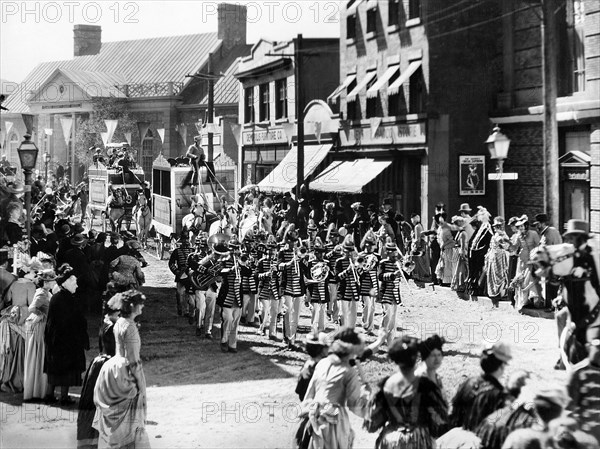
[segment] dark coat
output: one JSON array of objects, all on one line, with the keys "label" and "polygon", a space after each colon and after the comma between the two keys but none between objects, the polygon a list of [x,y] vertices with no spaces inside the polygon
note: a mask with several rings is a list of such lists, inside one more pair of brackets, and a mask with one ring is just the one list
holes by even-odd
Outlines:
[{"label": "dark coat", "polygon": [[89,339],[87,331],[87,321],[76,305],[76,296],[62,288],[59,292],[52,296],[49,307],[48,316],[45,332],[45,341],[46,347],[44,373],[55,375],[63,375],[69,372],[83,372],[86,368],[85,350],[89,350]]}]

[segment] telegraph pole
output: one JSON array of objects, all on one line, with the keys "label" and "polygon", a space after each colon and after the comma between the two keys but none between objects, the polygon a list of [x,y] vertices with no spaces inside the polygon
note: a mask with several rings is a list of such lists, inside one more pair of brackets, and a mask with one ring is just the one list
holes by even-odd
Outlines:
[{"label": "telegraph pole", "polygon": [[[214,120],[214,81],[213,76],[212,59],[213,55],[212,52],[208,54],[208,73],[209,77],[208,86],[208,115],[207,124],[213,124]],[[208,143],[207,158],[207,162],[212,162],[214,156],[212,127],[209,127],[211,132],[208,132]]]},{"label": "telegraph pole", "polygon": [[558,85],[557,77],[556,36],[556,20],[557,0],[541,0],[542,10],[541,36],[542,40],[542,67],[544,104],[543,113],[543,161],[544,167],[543,171],[544,187],[544,210],[557,227],[560,221],[559,208],[559,174],[558,151],[558,127],[556,106]]},{"label": "telegraph pole", "polygon": [[302,55],[301,51],[303,35],[299,33],[295,41],[294,57],[295,69],[295,92],[297,129],[297,174],[296,197],[297,201],[300,197],[301,193],[301,186],[304,182],[304,94],[301,76],[302,72]]}]

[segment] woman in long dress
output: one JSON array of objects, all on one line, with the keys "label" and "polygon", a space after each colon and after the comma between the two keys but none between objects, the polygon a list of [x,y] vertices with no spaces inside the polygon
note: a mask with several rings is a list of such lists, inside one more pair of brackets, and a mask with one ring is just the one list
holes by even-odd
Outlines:
[{"label": "woman in long dress", "polygon": [[411,214],[411,222],[413,223],[412,240],[412,246],[411,250],[413,255],[412,259],[414,260],[415,266],[412,276],[415,282],[422,283],[431,282],[431,277],[430,262],[427,249],[426,236],[423,235],[424,229],[420,221],[420,215],[415,213]]},{"label": "woman in long dress", "polygon": [[468,235],[465,228],[466,224],[466,220],[462,217],[458,216],[454,216],[451,223],[459,229],[455,237],[457,248],[458,257],[454,271],[451,286],[452,290],[456,291],[459,296],[465,292],[467,280],[469,276],[468,271]]},{"label": "woman in long dress", "polygon": [[440,249],[440,255],[438,263],[436,267],[436,276],[441,285],[448,285],[452,282],[452,278],[458,257],[458,253],[456,247],[456,243],[452,235],[451,228],[446,222],[446,213],[444,212],[436,215],[437,231],[437,239]]},{"label": "woman in long dress", "polygon": [[376,449],[432,449],[436,447],[435,437],[446,425],[448,408],[439,388],[428,377],[416,375],[415,370],[418,353],[418,341],[414,338],[405,336],[395,339],[388,351],[389,357],[398,366],[399,371],[382,380],[380,388],[374,399],[375,409],[373,416],[382,416],[381,426],[370,427],[369,431],[375,431],[378,427],[382,429],[376,441]]},{"label": "woman in long dress", "polygon": [[501,217],[495,217],[493,224],[494,236],[492,237],[488,251],[486,255],[484,269],[487,281],[487,289],[488,297],[492,300],[494,307],[499,307],[499,301],[506,293],[509,284],[508,273],[508,250],[510,246],[510,240],[504,230],[504,219]]},{"label": "woman in long dress", "polygon": [[135,290],[130,290],[116,295],[107,303],[110,308],[120,310],[121,317],[117,320],[114,326],[116,354],[102,366],[94,390],[94,401],[96,408],[93,426],[99,433],[99,447],[122,448],[149,447],[148,437],[145,430],[146,408],[146,383],[140,356],[141,339],[134,319],[142,314],[145,298],[143,294]]},{"label": "woman in long dress", "polygon": [[302,404],[302,410],[301,417],[305,418],[295,440],[299,446],[314,449],[349,449],[353,448],[354,433],[350,425],[348,410],[361,417],[365,415],[369,394],[369,389],[362,376],[360,362],[356,362],[355,367],[350,365],[350,360],[361,354],[364,348],[364,343],[360,337],[353,329],[343,328],[337,332],[329,351],[329,355],[318,363]]},{"label": "woman in long dress", "polygon": [[44,269],[38,275],[39,288],[35,292],[32,303],[29,307],[29,315],[26,320],[25,325],[26,330],[24,376],[24,383],[23,400],[28,401],[40,399],[44,398],[47,393],[48,385],[47,375],[43,372],[44,364],[45,350],[44,335],[47,319],[51,296],[51,291],[56,284],[56,275],[52,269]]}]

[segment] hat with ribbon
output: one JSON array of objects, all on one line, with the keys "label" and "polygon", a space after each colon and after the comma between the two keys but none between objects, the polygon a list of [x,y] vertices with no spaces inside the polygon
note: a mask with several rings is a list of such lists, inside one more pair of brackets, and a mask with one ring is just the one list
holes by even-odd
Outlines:
[{"label": "hat with ribbon", "polygon": [[565,234],[564,232],[563,236],[578,235],[589,236],[589,224],[586,220],[572,219],[567,222]]},{"label": "hat with ribbon", "polygon": [[469,203],[462,203],[458,211],[460,214],[460,212],[464,212],[468,213],[472,212],[472,209],[470,207]]},{"label": "hat with ribbon", "polygon": [[351,208],[354,210],[359,210],[362,206],[363,205],[359,202],[354,202],[353,204],[352,202]]},{"label": "hat with ribbon", "polygon": [[44,282],[48,281],[52,281],[56,279],[57,277],[53,269],[44,269],[39,272],[37,276],[40,281],[44,281]]},{"label": "hat with ribbon", "polygon": [[517,220],[514,224],[516,225],[514,226],[520,226],[524,225],[529,222],[528,216],[524,214],[520,218],[519,216]]},{"label": "hat with ribbon", "polygon": [[497,226],[503,227],[505,224],[504,218],[500,217],[495,217],[493,221],[492,227],[499,227]]},{"label": "hat with ribbon", "polygon": [[510,218],[507,224],[510,226],[516,225],[516,223],[519,219],[519,217],[514,216]]},{"label": "hat with ribbon", "polygon": [[24,192],[25,190],[25,186],[23,182],[19,180],[17,180],[13,182],[6,185],[5,189],[10,193],[15,194],[19,194]]},{"label": "hat with ribbon", "polygon": [[508,363],[512,360],[512,354],[510,346],[504,342],[496,342],[489,346],[484,349],[484,353],[491,354],[495,356],[495,357],[503,362]]},{"label": "hat with ribbon", "polygon": [[228,243],[229,248],[232,249],[237,249],[241,246],[239,241],[237,237],[236,236],[232,236]]}]

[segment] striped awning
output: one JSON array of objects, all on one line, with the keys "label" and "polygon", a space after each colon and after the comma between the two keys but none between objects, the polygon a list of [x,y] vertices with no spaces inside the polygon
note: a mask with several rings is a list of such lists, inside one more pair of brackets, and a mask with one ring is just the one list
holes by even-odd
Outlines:
[{"label": "striped awning", "polygon": [[378,0],[368,0],[366,8],[368,10],[372,9],[377,8],[378,4]]},{"label": "striped awning", "polygon": [[389,86],[388,91],[388,95],[394,95],[398,94],[400,88],[416,71],[421,66],[422,62],[421,60],[417,60],[411,62],[406,70],[403,72],[401,74],[396,81]]},{"label": "striped awning", "polygon": [[362,193],[364,188],[392,164],[392,161],[386,161],[370,159],[359,159],[350,161],[336,161],[332,163],[315,178],[310,184],[310,189],[315,191],[353,194]]},{"label": "striped awning", "polygon": [[377,96],[379,91],[383,88],[386,83],[399,71],[399,65],[395,65],[388,68],[382,77],[375,82],[372,87],[367,90],[367,98],[373,98]]},{"label": "striped awning", "polygon": [[346,99],[346,102],[355,101],[358,95],[368,84],[376,75],[378,73],[374,70],[367,73],[364,79],[359,83],[357,85],[348,95]]},{"label": "striped awning", "polygon": [[356,74],[352,74],[347,76],[340,86],[327,98],[327,100],[333,103],[337,103],[337,100],[344,90],[348,88],[352,82],[356,79]]},{"label": "striped awning", "polygon": [[[284,192],[289,191],[295,187],[297,183],[297,146],[293,147],[279,164],[275,167],[271,173],[258,183],[259,190],[266,192]],[[331,149],[333,144],[330,143],[326,144],[304,145],[304,177],[309,177],[323,161]]]}]

